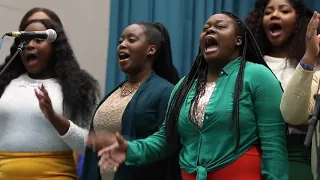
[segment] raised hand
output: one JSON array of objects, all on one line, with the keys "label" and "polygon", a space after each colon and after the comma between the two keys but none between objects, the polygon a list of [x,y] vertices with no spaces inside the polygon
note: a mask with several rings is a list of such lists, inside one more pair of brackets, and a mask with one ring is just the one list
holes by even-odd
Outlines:
[{"label": "raised hand", "polygon": [[35,89],[35,94],[38,99],[40,108],[43,113],[48,120],[55,116],[55,111],[53,109],[50,97],[49,96],[47,91],[43,85],[37,89],[39,90]]},{"label": "raised hand", "polygon": [[319,25],[320,18],[320,14],[318,12],[314,12],[314,13],[308,25],[306,35],[306,49],[305,54],[303,58],[304,62],[305,63],[312,66],[315,66],[317,62],[317,58],[319,54],[320,50],[320,36],[318,35],[317,34],[317,29]]},{"label": "raised hand", "polygon": [[113,168],[114,171],[118,171],[117,170],[121,164],[125,161],[126,157],[126,153],[128,148],[128,144],[127,142],[122,136],[117,133],[116,134],[116,142],[110,146],[105,148],[104,148],[98,152],[98,156],[101,157],[99,162],[99,166],[105,171],[109,170],[109,169]]},{"label": "raised hand", "polygon": [[116,142],[116,138],[114,134],[107,132],[90,132],[87,139],[87,146],[92,148],[94,151],[98,151],[102,149],[111,145]]},{"label": "raised hand", "polygon": [[69,120],[62,116],[63,115],[56,114],[52,106],[51,100],[49,96],[47,91],[43,85],[37,90],[35,88],[35,94],[38,99],[40,108],[42,112],[49,121],[61,136],[66,134],[68,131],[70,127],[70,123]]}]

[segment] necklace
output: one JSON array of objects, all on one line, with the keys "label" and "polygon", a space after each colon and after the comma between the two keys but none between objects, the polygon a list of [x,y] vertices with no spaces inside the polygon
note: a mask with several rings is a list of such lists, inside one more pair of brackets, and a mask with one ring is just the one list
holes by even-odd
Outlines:
[{"label": "necklace", "polygon": [[121,88],[121,97],[125,97],[131,94],[137,90],[141,84],[141,83],[138,84],[132,87],[130,87],[126,84],[128,83],[126,83],[122,85]]}]

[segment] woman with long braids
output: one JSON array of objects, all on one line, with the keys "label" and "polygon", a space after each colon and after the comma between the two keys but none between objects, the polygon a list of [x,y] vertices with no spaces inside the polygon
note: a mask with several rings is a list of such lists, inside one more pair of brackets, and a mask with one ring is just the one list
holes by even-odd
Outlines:
[{"label": "woman with long braids", "polygon": [[[255,7],[249,14],[245,21],[252,32],[264,56],[265,61],[280,81],[284,91],[295,89],[297,89],[292,86],[288,88],[288,83],[295,73],[296,68],[299,62],[305,54],[306,47],[305,40],[308,22],[312,16],[312,12],[302,0],[256,0]],[[290,179],[295,180],[308,179],[312,179],[311,166],[311,149],[303,146],[304,140],[308,125],[306,124],[298,125],[290,123],[288,125],[287,140],[289,161]],[[290,102],[290,107],[297,105],[300,107],[301,103],[294,103]],[[301,116],[292,116],[296,120]],[[305,120],[307,118],[302,118],[301,120]],[[291,113],[295,111],[290,111]]]},{"label": "woman with long braids", "polygon": [[279,109],[282,91],[279,81],[267,66],[255,41],[249,29],[243,24],[239,18],[227,11],[220,14],[215,14],[208,19],[200,36],[200,51],[188,75],[175,86],[170,99],[165,122],[159,131],[145,139],[132,141],[126,140],[118,134],[116,138],[117,142],[110,146],[103,149],[98,153],[101,158],[99,164],[105,170],[112,168],[117,169],[120,164],[133,165],[146,164],[165,157],[169,154],[180,151],[180,166],[184,180],[203,180],[230,179],[260,180],[264,179],[281,180],[288,180],[288,160],[286,148],[286,126]]}]

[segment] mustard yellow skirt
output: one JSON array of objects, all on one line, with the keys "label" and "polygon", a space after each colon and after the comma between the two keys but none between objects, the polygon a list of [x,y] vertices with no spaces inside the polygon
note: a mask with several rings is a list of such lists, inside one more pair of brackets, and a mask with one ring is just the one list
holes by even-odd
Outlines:
[{"label": "mustard yellow skirt", "polygon": [[77,178],[76,167],[72,151],[60,152],[29,153],[4,152],[0,151],[0,180],[76,180]]}]

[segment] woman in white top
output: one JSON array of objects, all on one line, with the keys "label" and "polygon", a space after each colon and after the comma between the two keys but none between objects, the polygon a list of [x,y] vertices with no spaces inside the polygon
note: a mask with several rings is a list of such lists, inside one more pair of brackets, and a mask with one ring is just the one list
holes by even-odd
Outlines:
[{"label": "woman in white top", "polygon": [[[305,51],[305,36],[308,23],[312,16],[312,12],[308,8],[303,2],[302,0],[257,0],[255,4],[255,9],[250,13],[246,19],[247,24],[253,33],[264,56],[265,61],[280,81],[283,88],[285,91],[289,81],[292,77],[299,62],[303,56]],[[305,125],[299,126],[295,126],[289,125],[287,138],[288,144],[290,179],[296,180],[307,179],[312,179],[310,156],[310,150],[302,146],[307,128]]]},{"label": "woman in white top", "polygon": [[[48,29],[54,29],[57,34],[57,39],[53,42],[35,39],[30,41],[22,53],[16,57],[12,63],[0,78],[0,179],[21,179],[25,180],[34,179],[67,180],[73,180],[77,179],[76,166],[72,155],[73,150],[83,154],[85,145],[84,142],[88,132],[85,129],[89,127],[92,115],[98,101],[99,89],[96,80],[86,72],[80,68],[58,17],[52,12],[45,9],[42,11],[36,8],[28,12],[22,20],[19,29],[21,31],[44,31]],[[39,106],[39,102],[37,96],[40,92],[39,88],[44,92],[44,88],[50,92],[51,102],[57,114],[64,115],[73,121],[52,121],[44,116]],[[16,51],[22,39],[16,38],[14,43],[11,48],[11,53],[7,57],[5,63],[9,60]],[[4,63],[0,68],[4,68]]]}]

